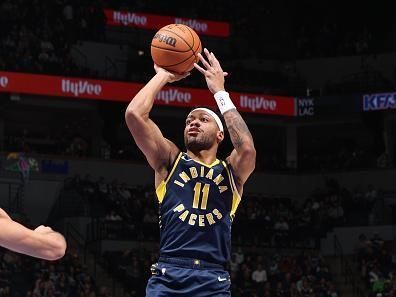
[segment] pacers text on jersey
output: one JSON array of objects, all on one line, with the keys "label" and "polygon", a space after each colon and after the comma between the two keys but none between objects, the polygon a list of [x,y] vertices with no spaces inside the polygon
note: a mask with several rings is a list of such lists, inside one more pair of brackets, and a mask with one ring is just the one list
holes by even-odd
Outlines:
[{"label": "pacers text on jersey", "polygon": [[[207,184],[204,180],[200,179],[200,182],[195,183],[194,192],[194,199],[192,208],[195,209],[207,210],[207,204],[208,194],[211,186],[217,187],[219,192],[222,193],[228,190],[228,186],[220,184],[225,180],[222,174],[217,174],[214,178],[214,169],[208,169],[204,166],[197,167],[193,166],[189,167],[187,172],[183,171],[179,173],[178,178],[174,180],[174,184],[175,184],[183,188],[186,183],[195,181],[193,180],[199,177],[207,180]],[[197,214],[187,209],[182,202],[172,210],[176,213],[180,213],[179,218],[182,221],[187,223],[192,226],[204,227],[208,225],[212,225],[219,221],[223,218],[223,214],[217,209],[210,210],[205,214]],[[199,194],[202,190],[203,194],[203,199],[199,202]]]}]

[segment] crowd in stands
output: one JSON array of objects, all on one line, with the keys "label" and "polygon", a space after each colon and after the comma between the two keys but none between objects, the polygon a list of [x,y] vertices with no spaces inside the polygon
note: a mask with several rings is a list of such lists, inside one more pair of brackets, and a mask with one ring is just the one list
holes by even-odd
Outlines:
[{"label": "crowd in stands", "polygon": [[95,283],[95,281],[87,271],[87,267],[83,265],[76,250],[69,247],[65,257],[54,262],[36,259],[6,250],[2,248],[0,250],[0,296],[5,297],[72,297],[76,296],[85,297],[111,297],[112,295],[110,288]]},{"label": "crowd in stands", "polygon": [[[382,193],[370,185],[364,189],[358,188],[350,192],[334,180],[328,179],[324,188],[318,189],[301,204],[289,197],[266,197],[246,194],[237,212],[233,227],[233,240],[236,244],[283,248],[294,247],[314,248],[319,246],[319,240],[325,236],[328,231],[337,226],[351,226],[384,223]],[[125,183],[114,180],[110,182],[101,177],[94,179],[88,175],[84,177],[77,176],[65,182],[62,201],[71,203],[70,211],[76,213],[76,202],[80,205],[77,209],[81,211],[82,215],[91,216],[94,222],[91,230],[93,238],[127,238],[144,239],[148,241],[156,241],[159,235],[157,211],[159,207],[152,186],[142,187],[130,187]],[[254,232],[245,232],[254,225],[261,226]],[[67,207],[63,205],[62,210],[66,211]]]},{"label": "crowd in stands", "polygon": [[[382,194],[370,185],[364,189],[356,188],[352,193],[343,188],[335,180],[327,180],[325,188],[317,191],[300,205],[289,199],[279,198],[274,199],[247,195],[238,210],[233,227],[233,235],[234,251],[228,267],[232,282],[233,296],[322,296],[337,297],[341,294],[335,287],[328,266],[320,256],[310,254],[292,255],[281,252],[291,248],[315,248],[315,244],[311,245],[299,242],[299,237],[308,238],[313,235],[312,242],[335,226],[371,224],[374,217],[382,215],[373,213]],[[116,181],[109,183],[102,177],[95,180],[88,176],[82,179],[76,177],[66,183],[66,189],[74,189],[86,198],[78,200],[85,201],[95,198],[95,211],[100,211],[93,215],[102,222],[101,238],[116,239],[126,238],[155,243],[158,239],[155,193],[148,187],[131,188],[124,183]],[[369,240],[362,235],[359,243],[358,256],[362,274],[373,294],[368,297],[394,297],[394,277],[395,267],[382,240],[377,235]],[[103,256],[104,264],[111,273],[124,283],[130,296],[138,296],[144,291],[146,282],[150,275],[150,266],[158,257],[157,250],[147,249],[141,250],[127,250],[108,252]],[[275,248],[280,252],[270,255],[262,255],[263,248]],[[252,224],[262,226],[248,236],[246,230]],[[85,209],[87,216],[92,212],[88,205]],[[73,199],[74,211],[76,206]]]},{"label": "crowd in stands", "polygon": [[369,297],[392,297],[396,296],[396,261],[394,257],[396,250],[395,242],[387,242],[380,237],[376,232],[370,239],[364,234],[360,234],[356,250],[356,256],[358,265],[360,270],[360,274],[369,292],[370,292]]},{"label": "crowd in stands", "polygon": [[[264,254],[259,251],[246,251],[237,247],[233,253],[231,262],[226,267],[230,274],[232,285],[232,295],[239,297],[273,296],[280,297],[316,296],[325,297],[340,297],[340,293],[335,287],[329,266],[323,258],[315,253],[308,253],[304,252],[293,254]],[[9,251],[4,249],[0,249],[0,297],[70,297],[74,296],[87,297],[113,297],[112,289],[97,283],[87,271],[87,267],[81,263],[76,250],[71,248],[63,259],[53,262],[39,260]],[[158,254],[150,249],[140,249],[136,250],[130,250],[106,252],[101,256],[102,264],[112,276],[121,281],[125,288],[125,296],[136,297],[144,296],[145,288],[148,279],[151,275],[150,266],[158,260]]]},{"label": "crowd in stands", "polygon": [[[356,7],[344,3],[326,1],[319,4],[311,0],[300,1],[297,5],[294,1],[269,2],[265,5],[259,6],[256,1],[249,1],[244,5],[222,1],[213,2],[209,1],[201,1],[193,6],[186,6],[184,1],[173,1],[172,5],[166,4],[159,4],[154,1],[106,1],[106,6],[115,9],[142,12],[150,11],[157,14],[175,15],[175,7],[183,7],[183,17],[188,18],[194,18],[224,21],[232,21],[232,33],[238,36],[231,40],[232,48],[232,55],[264,56],[269,52],[275,56],[282,54],[290,58],[297,56],[305,58],[331,56],[369,54],[391,49],[394,44],[391,43],[391,37],[395,29],[390,20],[385,17],[385,12],[390,18],[391,14],[378,7],[374,8],[364,5],[360,6],[359,15],[366,20],[364,27],[357,25],[350,16],[355,11]],[[262,43],[264,48],[252,47],[258,41]],[[377,41],[381,39],[387,41],[381,44]],[[204,8],[211,6],[210,10]],[[254,6],[254,11],[250,8]],[[283,22],[279,23],[280,18]],[[246,42],[237,42],[242,40]]]},{"label": "crowd in stands", "polygon": [[83,39],[87,36],[96,36],[99,40],[103,32],[98,32],[103,26],[103,22],[96,20],[103,15],[103,10],[99,7],[100,1],[94,1],[80,5],[80,2],[68,0],[50,1],[31,1],[21,0],[17,1],[5,0],[0,4],[0,69],[12,71],[78,76],[94,77],[99,75],[92,70],[77,64],[72,57],[71,48],[78,40]]},{"label": "crowd in stands", "polygon": [[[99,42],[109,42],[106,33],[106,19],[103,9],[108,8],[173,16],[178,9],[183,6],[183,17],[231,22],[231,34],[224,52],[219,53],[226,61],[245,57],[262,58],[275,58],[284,61],[286,71],[280,72],[262,71],[244,76],[237,76],[234,82],[238,89],[239,83],[255,86],[265,83],[270,89],[277,90],[288,88],[287,84],[296,83],[292,68],[288,67],[293,59],[347,55],[375,54],[396,48],[392,38],[396,27],[390,23],[391,15],[387,18],[378,11],[362,6],[360,14],[368,20],[381,20],[365,22],[365,26],[358,26],[350,18],[350,10],[355,10],[353,6],[326,2],[318,5],[312,0],[303,1],[297,5],[292,1],[271,2],[264,6],[257,5],[254,0],[244,6],[239,3],[201,1],[188,6],[183,0],[164,4],[153,1],[119,1],[87,0],[83,1],[69,0],[47,1],[5,0],[0,6],[0,69],[6,70],[92,77],[105,77],[107,76],[76,62],[72,54],[72,46],[80,41],[88,40]],[[145,80],[145,72],[139,77],[135,77],[137,67],[147,68],[151,63],[150,55],[134,48],[140,41],[141,35],[153,33],[142,33],[137,30],[130,30],[130,40],[134,40],[128,67],[130,71],[124,79]],[[237,69],[233,69],[232,73],[242,72]],[[309,14],[312,17],[301,17]],[[256,6],[253,11],[250,6]]]},{"label": "crowd in stands", "polygon": [[[307,14],[313,16],[308,18],[298,18],[298,49],[300,54],[306,57],[320,56],[319,57],[329,56],[373,54],[377,54],[382,51],[390,50],[393,45],[389,39],[394,29],[393,25],[386,17],[387,12],[378,7],[361,5],[359,9],[359,16],[363,19],[369,20],[363,26],[359,26],[350,17],[355,8],[351,5],[344,5],[339,2],[335,2],[326,1],[319,4],[312,1],[304,1],[296,5],[294,13],[297,15]],[[320,9],[321,15],[313,13]],[[341,12],[339,9],[341,4],[343,8]],[[337,15],[337,22],[333,19]],[[379,40],[384,40],[380,45]]]},{"label": "crowd in stands", "polygon": [[[308,172],[345,171],[361,169],[384,168],[390,168],[394,166],[385,150],[383,139],[374,140],[370,128],[360,124],[351,130],[348,125],[332,126],[331,131],[327,131],[324,126],[318,125],[308,130],[302,128],[298,130],[297,147],[297,161],[293,164],[288,164],[285,146],[286,131],[280,126],[273,125],[269,126],[250,124],[249,128],[254,136],[256,148],[260,153],[257,157],[256,171],[284,171]],[[39,154],[56,155],[75,158],[100,158],[106,160],[123,160],[147,164],[145,158],[132,139],[123,119],[123,114],[125,106],[115,106],[111,114],[97,114],[102,122],[98,127],[88,114],[78,115],[74,112],[65,112],[65,119],[56,116],[56,121],[51,117],[42,116],[40,124],[36,122],[36,117],[41,115],[30,114],[31,119],[25,121],[29,124],[22,129],[11,112],[9,116],[13,121],[8,121],[5,130],[4,145],[5,151],[16,152],[24,152],[28,154]],[[157,117],[153,119],[160,126],[167,138],[171,139],[181,148],[185,147],[183,141],[182,118],[171,122],[166,118]],[[231,140],[227,136],[219,148],[219,158],[225,159],[232,150]],[[46,124],[44,129],[42,121]],[[378,131],[377,135],[383,135]]]},{"label": "crowd in stands", "polygon": [[309,142],[304,144],[304,148],[300,149],[300,154],[298,163],[301,170],[309,171],[310,170],[319,170],[323,171],[332,170],[342,170],[374,168],[381,167],[378,162],[379,155],[374,152],[372,148],[368,147],[362,147],[355,143],[353,138],[347,139],[339,139],[331,137],[327,139],[318,139],[311,136],[310,139],[305,139]]},{"label": "crowd in stands", "polygon": [[41,131],[32,126],[24,128],[23,130],[15,131],[8,131],[5,141],[6,150],[12,152],[24,152],[27,154],[39,154],[56,155],[72,157],[87,157],[92,156],[90,144],[91,137],[88,135],[90,131],[86,118],[79,118],[77,117],[72,120],[63,123],[58,120],[57,125],[48,125],[48,129],[42,129]]},{"label": "crowd in stands", "polygon": [[[232,70],[228,82],[237,88],[248,89],[252,92],[267,90],[262,81],[271,86],[268,90],[280,90],[288,84],[293,76],[293,59],[381,53],[396,48],[391,41],[396,27],[391,25],[388,19],[383,17],[377,22],[371,21],[362,26],[356,26],[355,22],[351,22],[348,12],[353,8],[347,5],[338,19],[333,17],[339,13],[338,5],[326,1],[318,6],[313,0],[306,0],[296,5],[291,0],[278,3],[274,1],[251,11],[250,6],[237,3],[203,1],[187,7],[183,12],[186,17],[231,21],[231,37],[226,41],[231,44],[225,47],[228,52],[221,54],[226,62],[248,56],[255,59],[280,55],[285,62],[285,71],[278,73],[265,70],[239,71],[238,67],[243,68],[243,63]],[[73,53],[73,46],[84,40],[107,42],[104,8],[110,8],[173,15],[176,7],[183,7],[183,1],[161,4],[151,1],[139,1],[65,0],[49,1],[5,0],[0,5],[0,70],[4,70],[98,78],[109,77],[78,62],[78,53]],[[76,157],[101,157],[105,159],[144,160],[135,145],[107,138],[100,148],[93,145],[92,135],[83,135],[79,132],[90,132],[89,128],[70,124],[44,135],[37,136],[28,129],[8,134],[5,150],[58,154]],[[320,139],[309,134],[306,139],[298,140],[306,146],[298,150],[297,171],[341,170],[390,167],[389,158],[376,148],[357,144],[354,139],[331,137]],[[284,150],[285,132],[277,127],[270,127],[274,132],[260,133],[264,128],[260,125],[252,135],[257,135],[257,147],[262,153],[258,155],[256,170],[276,171],[293,170],[287,163]],[[152,69],[149,53],[141,53],[131,45],[132,50],[127,62],[128,73],[122,79],[145,82],[152,72],[135,70],[140,69]],[[361,15],[369,20],[378,15],[378,11],[362,7]],[[193,73],[192,78],[187,84],[204,84],[200,73]],[[140,29],[133,29],[130,34],[135,43],[139,44]],[[113,134],[116,127],[109,125],[107,134]],[[315,13],[318,9],[324,14],[319,17]],[[260,20],[260,26],[252,23],[255,19]],[[29,140],[40,138],[34,145]],[[103,122],[115,122],[113,117]],[[225,15],[223,8],[225,4],[228,9]],[[122,119],[122,113],[117,113],[118,118]],[[212,6],[210,10],[204,9],[208,5]],[[299,16],[311,14],[309,18]],[[268,143],[268,137],[275,140]],[[143,34],[153,34],[150,30]],[[380,43],[381,38],[388,42]],[[266,136],[259,140],[259,135]],[[129,137],[128,143],[133,143]]]},{"label": "crowd in stands", "polygon": [[[364,208],[371,209],[380,193],[370,185],[366,190],[357,190],[350,198],[356,203],[348,206],[345,191],[333,180],[328,180],[324,189],[316,192],[300,205],[289,199],[281,198],[272,199],[247,195],[239,208],[233,227],[233,252],[231,260],[227,265],[227,269],[230,273],[233,296],[254,297],[264,296],[273,297],[298,297],[302,296],[341,297],[340,292],[336,286],[328,264],[316,251],[315,246],[299,245],[298,237],[309,238],[308,234],[319,235],[335,226],[357,223],[361,225],[367,224],[368,218],[359,217],[362,221],[354,221],[352,209],[361,215],[362,211],[358,206],[367,204]],[[102,176],[95,180],[88,175],[83,178],[77,176],[65,182],[64,199],[70,202],[73,215],[93,216],[93,219],[103,223],[105,236],[95,239],[121,239],[136,240],[150,243],[150,248],[114,251],[103,254],[101,261],[111,274],[125,285],[126,296],[137,297],[143,295],[147,280],[150,276],[150,266],[158,260],[156,245],[158,239],[157,228],[156,201],[153,190],[148,187],[140,187],[132,188],[116,180],[109,183]],[[41,261],[0,249],[0,296],[10,296],[42,297],[61,296],[112,297],[111,289],[99,285],[87,272],[87,267],[83,265],[76,249],[70,247],[66,256],[61,260],[54,262]],[[376,234],[369,240],[363,233],[359,238],[357,257],[361,274],[371,294],[367,297],[394,297],[396,285],[395,277],[396,267],[391,255],[395,250],[395,246],[390,246]],[[126,237],[120,237],[116,227],[108,227],[115,223],[126,223],[129,229]],[[256,238],[243,237],[249,224],[262,227],[263,233],[256,228]],[[68,209],[67,205],[62,205],[63,215],[67,214]],[[77,199],[71,199],[70,193],[78,194]],[[150,229],[140,228],[143,224],[151,225]],[[271,248],[275,248],[277,252],[271,252]],[[289,251],[294,248],[298,248],[293,252]]]},{"label": "crowd in stands", "polygon": [[[320,296],[323,297],[340,297],[340,293],[335,287],[329,267],[324,258],[314,254],[310,254],[302,252],[294,255],[283,255],[278,253],[272,254],[263,254],[262,251],[246,251],[240,248],[235,248],[232,255],[232,259],[227,268],[230,273],[232,285],[232,296],[242,297],[274,297]],[[140,297],[143,293],[148,279],[151,275],[150,270],[150,266],[158,260],[158,254],[147,249],[143,250],[130,249],[132,250],[105,252],[103,256],[104,261],[104,265],[107,269],[127,286],[127,291],[132,292]]]},{"label": "crowd in stands", "polygon": [[233,260],[230,265],[233,296],[249,296],[253,297],[257,296],[319,296],[338,297],[339,293],[335,288],[329,268],[324,259],[319,256],[306,254],[302,253],[298,255],[281,255],[276,253],[271,255],[249,254],[244,254],[242,250],[238,249],[233,255]]},{"label": "crowd in stands", "polygon": [[366,115],[362,116],[362,120],[353,124],[345,124],[338,126],[337,124],[326,126],[325,125],[302,128],[299,130],[298,153],[298,168],[305,171],[351,170],[373,168],[388,168],[392,167],[389,156],[386,152],[392,149],[387,149],[385,144],[386,142],[384,135],[381,115]]}]

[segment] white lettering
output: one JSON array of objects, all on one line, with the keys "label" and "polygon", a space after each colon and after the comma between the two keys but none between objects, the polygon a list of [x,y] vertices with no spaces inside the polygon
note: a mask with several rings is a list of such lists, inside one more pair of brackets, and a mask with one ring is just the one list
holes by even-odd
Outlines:
[{"label": "white lettering", "polygon": [[303,98],[299,98],[297,101],[297,111],[299,116],[307,116],[305,115],[313,116],[315,112],[315,106],[314,101],[313,99]]},{"label": "white lettering", "polygon": [[0,87],[4,88],[7,87],[9,80],[7,76],[0,76]]},{"label": "white lettering", "polygon": [[128,13],[123,13],[119,11],[115,11],[114,10],[113,15],[114,22],[127,26],[130,24],[143,26],[147,24],[147,17],[143,15],[139,15],[134,13],[126,12]]},{"label": "white lettering", "polygon": [[274,100],[265,98],[260,96],[250,97],[246,95],[241,95],[240,98],[240,103],[241,107],[245,108],[249,108],[250,110],[254,111],[258,109],[275,111],[277,107],[277,102]]},{"label": "white lettering", "polygon": [[314,103],[313,99],[299,99],[298,102],[298,106],[301,107],[310,107],[314,105]]},{"label": "white lettering", "polygon": [[100,96],[102,91],[102,86],[99,84],[92,84],[87,81],[80,80],[76,82],[66,79],[62,79],[62,92],[66,93],[70,93],[77,97],[80,95],[95,95]]},{"label": "white lettering", "polygon": [[158,101],[162,101],[168,104],[175,101],[181,103],[190,103],[192,97],[191,93],[187,92],[180,92],[179,90],[175,89],[170,89],[166,90],[162,90],[157,94],[156,99]]},{"label": "white lettering", "polygon": [[180,18],[175,18],[175,23],[178,24],[183,24],[188,26],[198,32],[205,32],[208,30],[208,26],[207,23],[202,22],[198,22],[198,21],[194,19],[190,19],[184,20]]},{"label": "white lettering", "polygon": [[299,109],[299,115],[302,116],[308,115],[309,116],[313,116],[314,114],[314,108],[312,107],[306,107]]}]

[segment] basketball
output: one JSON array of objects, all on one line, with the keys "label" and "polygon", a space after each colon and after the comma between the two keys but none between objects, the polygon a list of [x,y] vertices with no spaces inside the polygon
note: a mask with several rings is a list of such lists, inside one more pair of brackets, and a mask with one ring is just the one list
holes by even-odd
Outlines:
[{"label": "basketball", "polygon": [[157,31],[152,40],[151,45],[151,55],[155,64],[169,71],[181,74],[192,70],[195,62],[198,62],[198,53],[201,53],[202,49],[200,38],[194,30],[187,26],[182,24],[171,24],[161,28],[161,29]]}]

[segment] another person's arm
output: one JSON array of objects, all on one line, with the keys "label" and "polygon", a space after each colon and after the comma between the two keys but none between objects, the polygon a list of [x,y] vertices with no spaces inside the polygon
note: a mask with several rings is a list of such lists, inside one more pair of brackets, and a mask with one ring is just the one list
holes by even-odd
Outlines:
[{"label": "another person's arm", "polygon": [[150,166],[164,179],[167,174],[167,169],[176,157],[179,151],[175,144],[164,137],[159,128],[148,116],[154,104],[155,97],[162,88],[167,83],[179,80],[187,76],[189,74],[181,75],[173,74],[159,67],[155,66],[156,74],[138,93],[133,99],[128,106],[125,113],[125,119],[128,127],[137,145],[147,159]]},{"label": "another person's arm", "polygon": [[238,188],[241,193],[244,184],[255,168],[256,156],[256,152],[252,136],[245,122],[233,104],[227,92],[225,92],[224,83],[227,73],[223,71],[219,62],[214,54],[205,49],[204,51],[208,61],[205,60],[202,55],[199,55],[201,61],[205,69],[197,64],[195,66],[205,77],[209,89],[215,96],[216,101],[223,116],[234,148],[228,159],[234,171]]},{"label": "another person's arm", "polygon": [[40,226],[33,230],[27,228],[11,219],[5,211],[0,208],[0,245],[13,251],[31,256],[48,260],[56,260],[61,258],[64,256],[66,248],[66,242],[64,238],[60,233],[56,232],[49,227]]}]

